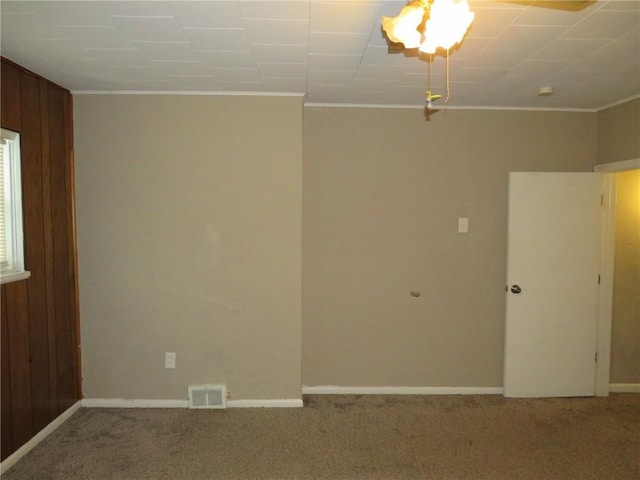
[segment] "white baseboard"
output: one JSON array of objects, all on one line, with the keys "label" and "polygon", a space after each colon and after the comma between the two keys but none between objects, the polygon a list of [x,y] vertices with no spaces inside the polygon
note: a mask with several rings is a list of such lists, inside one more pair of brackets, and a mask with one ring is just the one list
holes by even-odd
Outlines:
[{"label": "white baseboard", "polygon": [[609,389],[610,393],[640,393],[640,383],[621,383],[617,384],[610,384]]},{"label": "white baseboard", "polygon": [[0,477],[10,468],[61,425],[77,411],[81,408],[82,401],[79,400],[46,426],[26,443],[0,463]]},{"label": "white baseboard", "polygon": [[149,399],[122,399],[118,398],[106,399],[94,399],[86,398],[82,400],[82,406],[88,408],[188,408],[189,400],[175,400],[169,399],[165,400]]},{"label": "white baseboard", "polygon": [[503,394],[503,387],[392,387],[364,387],[342,386],[303,386],[302,389],[303,394],[351,394],[394,395],[497,395]]},{"label": "white baseboard", "polygon": [[228,400],[226,405],[230,408],[296,408],[303,407],[303,403],[302,399],[267,399],[263,400]]},{"label": "white baseboard", "polygon": [[[188,400],[166,400],[144,399],[119,399],[85,399],[81,402],[83,407],[92,408],[188,408],[189,404]],[[267,399],[263,400],[241,399],[236,400],[227,400],[227,408],[291,408],[302,407],[303,403],[301,399]]]}]

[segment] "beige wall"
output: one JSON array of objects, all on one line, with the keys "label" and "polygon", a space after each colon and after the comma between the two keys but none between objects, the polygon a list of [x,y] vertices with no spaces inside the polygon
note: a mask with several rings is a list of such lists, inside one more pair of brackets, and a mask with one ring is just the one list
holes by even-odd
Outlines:
[{"label": "beige wall", "polygon": [[[616,123],[620,114],[564,112],[453,110],[436,112],[428,121],[421,109],[397,109],[304,107],[301,98],[191,96],[75,95],[78,232],[84,387],[86,398],[185,399],[187,384],[226,382],[233,399],[299,398],[301,381],[307,385],[379,386],[502,386],[507,185],[508,171],[592,171],[598,150],[598,126]],[[178,369],[164,370],[163,357],[165,351],[177,351]],[[456,234],[457,217],[470,217],[470,234]]]},{"label": "beige wall", "polygon": [[[305,110],[303,187],[303,384],[355,386],[502,386],[506,253],[507,181],[509,171],[593,171],[596,150],[596,113],[440,110],[427,121],[421,109],[309,108]],[[456,234],[458,217],[469,217],[470,233]],[[422,292],[420,297],[410,296],[410,291]]]},{"label": "beige wall", "polygon": [[616,210],[616,228],[612,336],[611,383],[640,383],[640,170],[634,170],[616,174],[617,205]]},{"label": "beige wall", "polygon": [[640,98],[598,112],[597,133],[597,153],[596,164],[602,164],[640,158]]},{"label": "beige wall", "polygon": [[[302,97],[75,95],[76,192],[84,389],[87,398],[186,399],[189,384],[226,383],[233,399],[300,399],[301,357],[301,205]],[[164,369],[164,352],[177,352],[177,369]]]}]

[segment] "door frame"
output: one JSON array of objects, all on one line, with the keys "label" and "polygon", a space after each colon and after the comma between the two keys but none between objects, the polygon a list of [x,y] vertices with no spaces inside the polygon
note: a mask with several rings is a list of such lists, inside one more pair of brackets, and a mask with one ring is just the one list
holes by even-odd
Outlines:
[{"label": "door frame", "polygon": [[598,303],[597,351],[598,359],[596,366],[595,391],[595,396],[608,396],[610,389],[610,372],[613,288],[615,249],[615,220],[616,198],[616,173],[622,171],[640,169],[640,157],[623,161],[608,163],[594,166],[594,172],[603,173],[603,199],[601,239],[600,284]]}]

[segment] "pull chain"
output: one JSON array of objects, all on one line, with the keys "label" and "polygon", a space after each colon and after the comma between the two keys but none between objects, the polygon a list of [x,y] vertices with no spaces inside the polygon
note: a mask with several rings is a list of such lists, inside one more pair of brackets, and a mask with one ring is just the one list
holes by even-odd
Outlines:
[{"label": "pull chain", "polygon": [[447,104],[449,100],[450,95],[449,74],[449,49],[447,49],[446,64],[446,82],[447,96],[444,103]]},{"label": "pull chain", "polygon": [[428,86],[428,91],[431,91],[431,74],[432,70],[433,54],[430,54],[429,57],[429,67]]}]

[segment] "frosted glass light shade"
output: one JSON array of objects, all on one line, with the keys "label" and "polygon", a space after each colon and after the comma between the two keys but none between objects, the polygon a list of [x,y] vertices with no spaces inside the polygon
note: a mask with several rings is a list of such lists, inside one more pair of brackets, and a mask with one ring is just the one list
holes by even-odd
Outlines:
[{"label": "frosted glass light shade", "polygon": [[425,40],[420,47],[420,51],[432,54],[440,47],[445,49],[449,49],[455,44],[461,41],[476,15],[470,10],[466,0],[434,0],[430,9],[430,16],[426,23],[425,36]]},{"label": "frosted glass light shade", "polygon": [[395,17],[382,17],[382,27],[389,39],[394,42],[404,44],[405,48],[416,48],[420,47],[422,39],[422,35],[418,28],[422,21],[425,11],[423,7],[415,4],[411,4],[402,8],[400,14]]}]

